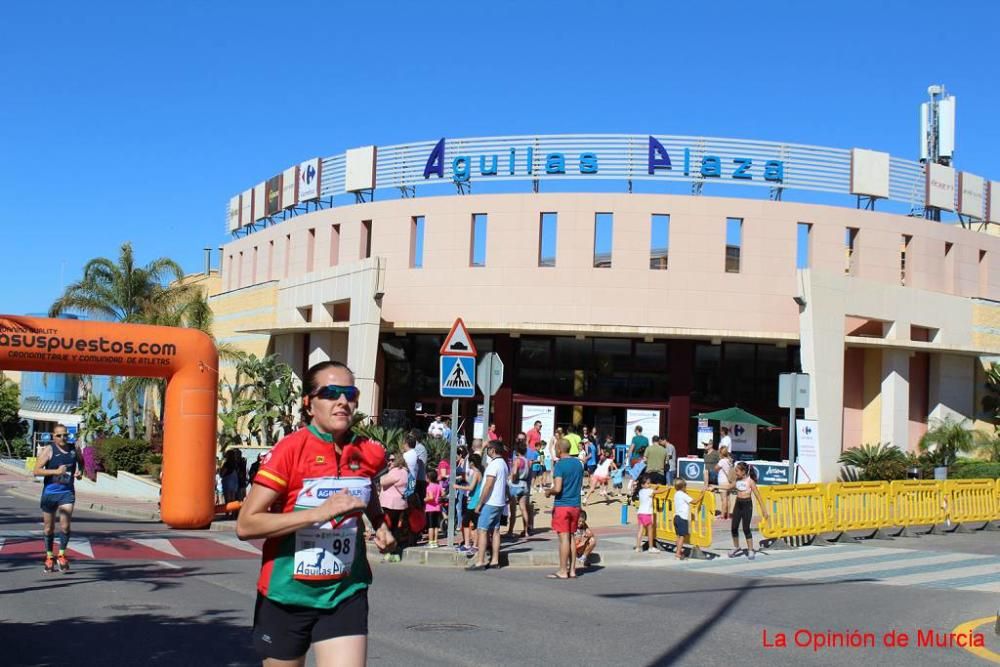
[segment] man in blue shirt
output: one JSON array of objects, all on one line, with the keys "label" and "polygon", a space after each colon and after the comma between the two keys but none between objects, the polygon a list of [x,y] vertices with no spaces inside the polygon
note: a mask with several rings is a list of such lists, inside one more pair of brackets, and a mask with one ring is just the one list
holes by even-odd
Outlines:
[{"label": "man in blue shirt", "polygon": [[570,456],[571,442],[561,438],[556,444],[558,459],[553,470],[553,486],[545,490],[546,496],[554,496],[552,527],[559,537],[559,571],[548,576],[549,578],[564,579],[576,577],[576,559],[573,552],[573,537],[577,530],[581,511],[581,494],[584,466],[578,457]]}]

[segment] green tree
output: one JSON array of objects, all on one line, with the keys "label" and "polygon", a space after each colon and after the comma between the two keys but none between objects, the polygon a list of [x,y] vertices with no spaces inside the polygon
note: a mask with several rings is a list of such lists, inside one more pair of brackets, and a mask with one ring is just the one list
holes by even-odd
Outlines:
[{"label": "green tree", "polygon": [[237,363],[237,371],[245,377],[248,388],[244,393],[243,400],[251,402],[248,425],[251,435],[260,445],[269,447],[274,444],[279,433],[289,433],[294,426],[296,406],[301,391],[290,367],[279,360],[276,354],[259,358],[251,354]]},{"label": "green tree", "polygon": [[0,372],[0,436],[3,440],[4,445],[8,455],[12,455],[10,441],[23,436],[25,431],[23,423],[18,414],[20,403],[20,393],[18,384]]},{"label": "green tree", "polygon": [[80,415],[79,434],[81,442],[85,444],[91,444],[110,433],[112,428],[109,417],[103,406],[101,397],[95,394],[89,394],[73,411]]},{"label": "green tree", "polygon": [[971,453],[975,447],[973,433],[965,427],[965,420],[959,421],[947,416],[944,419],[934,420],[933,425],[921,438],[918,444],[920,451],[931,456],[937,465],[944,466],[952,465],[960,453]]},{"label": "green tree", "polygon": [[[92,259],[84,266],[82,279],[66,287],[63,293],[49,308],[51,318],[73,310],[111,321],[133,323],[152,323],[163,314],[190,300],[195,290],[192,286],[182,284],[183,270],[175,261],[163,256],[139,267],[136,263],[131,243],[122,243],[117,261],[103,257]],[[121,405],[129,438],[136,437],[135,413],[138,401],[133,385],[121,390]]]}]

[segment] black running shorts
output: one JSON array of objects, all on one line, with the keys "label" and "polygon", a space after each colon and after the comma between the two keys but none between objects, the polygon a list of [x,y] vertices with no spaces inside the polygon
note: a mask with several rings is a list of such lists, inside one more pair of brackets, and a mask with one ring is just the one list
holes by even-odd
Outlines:
[{"label": "black running shorts", "polygon": [[368,635],[368,607],[367,588],[345,600],[332,610],[281,604],[268,599],[258,592],[254,615],[253,638],[254,647],[262,657],[283,660],[293,660],[305,655],[311,644],[330,639],[347,636]]}]

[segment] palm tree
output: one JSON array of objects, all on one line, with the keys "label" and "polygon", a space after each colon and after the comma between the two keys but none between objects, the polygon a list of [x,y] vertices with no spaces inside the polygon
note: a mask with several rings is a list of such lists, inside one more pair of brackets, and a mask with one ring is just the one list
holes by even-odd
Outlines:
[{"label": "palm tree", "polygon": [[[77,311],[115,322],[142,323],[154,323],[160,314],[169,311],[190,300],[197,288],[182,283],[183,271],[177,263],[169,258],[161,257],[141,267],[136,265],[132,245],[128,241],[121,246],[117,261],[101,257],[90,260],[84,267],[82,279],[67,286],[64,292],[50,307],[49,314],[53,318],[70,310]],[[129,438],[134,438],[136,433],[135,420],[136,393],[122,391],[125,402],[121,407],[127,417]]]},{"label": "palm tree", "polygon": [[948,416],[943,419],[934,421],[934,426],[927,431],[920,439],[918,446],[923,453],[932,455],[937,465],[948,466],[954,464],[957,454],[972,452],[975,446],[973,434],[965,426],[964,421],[957,421]]}]

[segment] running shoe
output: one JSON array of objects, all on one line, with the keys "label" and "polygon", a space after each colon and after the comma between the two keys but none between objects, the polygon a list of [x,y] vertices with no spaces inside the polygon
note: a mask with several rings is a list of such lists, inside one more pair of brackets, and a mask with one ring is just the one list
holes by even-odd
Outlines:
[{"label": "running shoe", "polygon": [[55,571],[55,561],[51,556],[47,556],[44,562],[44,567],[43,572],[50,573]]},{"label": "running shoe", "polygon": [[65,573],[70,571],[70,565],[68,559],[63,555],[58,555],[57,562],[59,571]]},{"label": "running shoe", "polygon": [[747,555],[748,559],[752,561],[755,560],[755,556],[756,552],[755,550],[748,550]]},{"label": "running shoe", "polygon": [[735,549],[731,551],[730,551],[728,555],[729,558],[734,558],[740,555],[740,549]]}]

